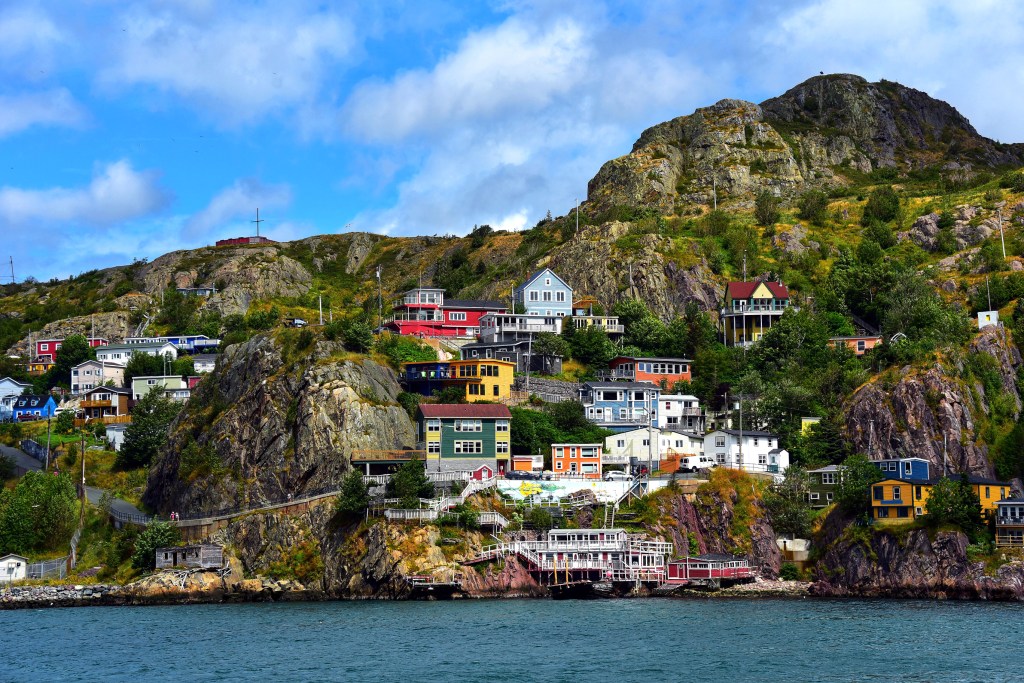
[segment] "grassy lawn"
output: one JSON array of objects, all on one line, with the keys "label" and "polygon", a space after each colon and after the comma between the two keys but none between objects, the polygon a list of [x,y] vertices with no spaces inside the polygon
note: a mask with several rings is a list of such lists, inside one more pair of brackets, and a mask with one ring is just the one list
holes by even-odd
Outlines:
[{"label": "grassy lawn", "polygon": [[86,484],[110,491],[114,496],[130,502],[141,509],[141,497],[145,487],[148,474],[148,468],[123,471],[113,468],[116,455],[113,451],[107,451],[87,450],[86,455]]}]

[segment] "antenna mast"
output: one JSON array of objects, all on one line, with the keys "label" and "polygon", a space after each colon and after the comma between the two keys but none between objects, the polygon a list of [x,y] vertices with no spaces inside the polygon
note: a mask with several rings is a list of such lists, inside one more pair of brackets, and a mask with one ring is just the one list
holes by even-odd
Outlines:
[{"label": "antenna mast", "polygon": [[265,221],[259,218],[259,209],[257,206],[256,211],[256,219],[252,222],[256,224],[256,236],[259,237],[260,235],[260,224]]}]

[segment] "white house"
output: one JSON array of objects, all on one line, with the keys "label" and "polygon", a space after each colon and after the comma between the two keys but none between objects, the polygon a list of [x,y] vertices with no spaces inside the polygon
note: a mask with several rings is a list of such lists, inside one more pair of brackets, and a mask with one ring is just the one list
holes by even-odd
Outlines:
[{"label": "white house", "polygon": [[195,372],[199,374],[206,374],[211,372],[215,369],[217,356],[216,354],[197,354],[192,356]]},{"label": "white house", "polygon": [[106,426],[106,433],[105,435],[108,443],[115,452],[119,452],[124,440],[124,435],[127,425],[125,424],[110,424]]},{"label": "white house", "polygon": [[646,463],[649,458],[656,464],[661,460],[677,455],[699,455],[703,453],[703,437],[697,434],[666,429],[653,428],[649,430],[645,427],[619,433],[606,437],[602,462],[606,465],[628,465],[633,457],[639,462]]},{"label": "white house", "polygon": [[742,431],[725,429],[711,432],[704,436],[705,453],[714,459],[717,465],[751,472],[784,473],[789,465],[789,452],[780,448],[777,435],[762,431]]},{"label": "white house", "polygon": [[27,558],[14,554],[8,554],[0,558],[0,583],[21,580],[26,578],[28,562]]},{"label": "white house", "polygon": [[703,433],[703,418],[699,400],[696,396],[675,394],[664,394],[658,399],[661,404],[661,425],[668,428],[672,428],[699,433]]},{"label": "white house", "polygon": [[102,386],[109,381],[115,386],[122,386],[124,379],[125,366],[123,363],[88,360],[73,367],[71,371],[70,384],[72,394],[81,394],[98,386]]},{"label": "white house", "polygon": [[13,405],[16,399],[28,390],[31,390],[32,385],[14,380],[8,376],[0,380],[0,419],[10,419],[13,409]]},{"label": "white house", "polygon": [[96,357],[98,361],[108,362],[112,361],[126,364],[133,354],[140,353],[152,356],[162,356],[171,360],[176,360],[178,355],[177,347],[173,344],[168,342],[124,344],[104,346],[96,348]]}]

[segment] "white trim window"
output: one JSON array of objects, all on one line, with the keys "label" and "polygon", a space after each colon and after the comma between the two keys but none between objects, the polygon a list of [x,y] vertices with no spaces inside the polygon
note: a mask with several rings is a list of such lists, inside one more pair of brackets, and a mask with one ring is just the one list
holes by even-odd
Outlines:
[{"label": "white trim window", "polygon": [[500,419],[495,421],[495,432],[509,432],[509,421],[504,419]]},{"label": "white trim window", "polygon": [[428,419],[426,423],[426,431],[431,432],[439,432],[441,429],[441,419]]},{"label": "white trim window", "polygon": [[428,441],[427,444],[427,454],[440,454],[441,449],[441,445],[439,441]]},{"label": "white trim window", "polygon": [[496,453],[500,455],[507,455],[510,451],[510,447],[509,442],[501,441],[496,441]]},{"label": "white trim window", "polygon": [[454,453],[462,455],[474,455],[483,453],[483,448],[482,441],[454,441]]},{"label": "white trim window", "polygon": [[457,432],[482,432],[482,422],[478,419],[457,419],[454,424],[454,430]]},{"label": "white trim window", "polygon": [[467,320],[467,316],[466,312],[460,312],[451,311],[449,314],[449,321],[458,322],[463,322]]}]

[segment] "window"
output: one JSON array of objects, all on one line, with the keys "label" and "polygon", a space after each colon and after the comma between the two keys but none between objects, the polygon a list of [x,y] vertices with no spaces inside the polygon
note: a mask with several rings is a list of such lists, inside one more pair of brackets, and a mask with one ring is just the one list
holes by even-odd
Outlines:
[{"label": "window", "polygon": [[552,292],[548,291],[544,291],[543,294],[543,301],[548,302],[552,301]]},{"label": "window", "polygon": [[549,278],[545,278],[545,286],[550,286],[551,284],[551,279]]},{"label": "window", "polygon": [[877,508],[877,518],[887,518],[889,515],[889,508]]},{"label": "window", "polygon": [[464,312],[449,312],[449,321],[467,321],[467,314]]},{"label": "window", "polygon": [[578,467],[576,462],[572,462],[570,465],[570,471],[574,473],[577,472],[577,467]]},{"label": "window", "polygon": [[836,484],[836,474],[831,472],[821,473],[821,484]]},{"label": "window", "polygon": [[472,384],[468,386],[468,393],[475,396],[478,395],[482,395],[485,393],[480,385]]},{"label": "window", "polygon": [[721,452],[718,452],[716,458],[717,456],[717,463],[720,464],[724,464],[725,460],[725,454]]},{"label": "window", "polygon": [[893,486],[893,500],[902,500],[901,488],[903,487],[897,486]]},{"label": "window", "polygon": [[650,445],[650,440],[646,438],[642,440],[642,444],[645,448],[646,447]]},{"label": "window", "polygon": [[498,397],[500,394],[500,390],[498,385],[492,385],[492,390],[493,396]]},{"label": "window", "polygon": [[753,440],[753,444],[756,448],[759,444],[759,439],[758,437],[754,437]]},{"label": "window", "polygon": [[431,441],[427,443],[427,454],[439,454],[441,444],[437,441]]},{"label": "window", "polygon": [[561,302],[565,302],[566,300],[566,295],[564,291],[560,291],[556,292],[556,301]]},{"label": "window", "polygon": [[856,344],[858,353],[859,352],[864,352],[865,350],[865,341],[861,340],[859,340]]},{"label": "window", "polygon": [[985,489],[985,498],[987,499],[991,497],[990,491],[990,487],[986,486]]},{"label": "window", "polygon": [[529,299],[531,302],[535,302],[539,301],[539,292],[535,291],[530,291],[529,294]]},{"label": "window", "polygon": [[907,518],[909,515],[909,508],[903,506],[896,508],[898,518]]},{"label": "window", "polygon": [[604,401],[616,401],[621,400],[620,395],[618,391],[610,390],[599,391],[599,400]]},{"label": "window", "polygon": [[495,432],[509,432],[509,420],[500,419],[495,421]]},{"label": "window", "polygon": [[496,444],[496,454],[508,454],[510,446],[509,447],[509,442],[499,441]]},{"label": "window", "polygon": [[426,423],[426,430],[429,432],[435,432],[440,431],[441,427],[441,421],[438,419],[429,419]]},{"label": "window", "polygon": [[826,499],[829,503],[830,502],[833,500],[833,493],[831,492],[826,492]]},{"label": "window", "polygon": [[765,454],[759,454],[758,457],[758,463],[761,465],[766,465],[767,463],[767,459]]},{"label": "window", "polygon": [[724,448],[726,444],[725,443],[725,437],[723,436],[718,436],[715,440],[715,446],[719,448]]},{"label": "window", "polygon": [[812,500],[819,500],[819,493],[817,492],[811,492],[809,495],[809,499]]},{"label": "window", "polygon": [[616,443],[617,448],[621,449],[626,447],[625,446],[625,440],[623,439],[619,439]]},{"label": "window", "polygon": [[460,432],[478,432],[482,431],[482,422],[478,419],[460,419],[455,421],[455,431]]},{"label": "window", "polygon": [[873,498],[876,500],[883,500],[883,487],[879,486],[875,486],[873,489]]},{"label": "window", "polygon": [[482,454],[483,450],[482,445],[482,441],[454,441],[454,454]]}]

